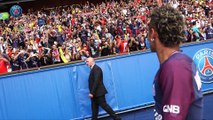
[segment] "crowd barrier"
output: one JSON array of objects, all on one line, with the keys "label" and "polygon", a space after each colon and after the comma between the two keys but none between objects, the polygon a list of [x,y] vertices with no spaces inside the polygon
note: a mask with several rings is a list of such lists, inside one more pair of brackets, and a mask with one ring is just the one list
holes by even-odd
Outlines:
[{"label": "crowd barrier", "polygon": [[[90,102],[88,95],[88,78],[90,70],[83,61],[73,64],[65,64],[65,65],[19,73],[0,76],[0,119],[68,119],[81,119],[91,117]],[[129,109],[148,105],[153,103],[152,88],[152,82],[159,66],[158,60],[156,54],[149,51],[144,52],[140,52],[96,60],[96,63],[102,68],[104,75],[104,83],[108,91],[106,97],[108,102],[115,111],[123,111]],[[201,62],[208,60],[210,67],[205,71],[207,71],[201,79],[204,79],[202,89],[204,91],[212,90],[213,87],[212,80],[213,75],[211,69],[213,62],[213,40],[190,44],[186,44],[181,47],[181,50],[188,55],[193,58],[198,65],[200,71],[205,64]],[[100,114],[105,114],[104,110],[100,110]]]}]

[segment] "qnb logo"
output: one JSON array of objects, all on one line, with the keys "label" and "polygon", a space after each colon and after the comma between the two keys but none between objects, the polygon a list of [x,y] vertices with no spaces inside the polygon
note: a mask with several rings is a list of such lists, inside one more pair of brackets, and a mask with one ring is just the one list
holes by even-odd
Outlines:
[{"label": "qnb logo", "polygon": [[163,108],[163,112],[174,113],[175,114],[179,114],[180,112],[180,107],[177,105],[164,105]]},{"label": "qnb logo", "polygon": [[197,52],[196,53],[193,58],[194,61],[198,68],[200,77],[203,83],[212,83],[213,81],[213,50],[209,48],[204,48],[206,49],[202,49]]}]

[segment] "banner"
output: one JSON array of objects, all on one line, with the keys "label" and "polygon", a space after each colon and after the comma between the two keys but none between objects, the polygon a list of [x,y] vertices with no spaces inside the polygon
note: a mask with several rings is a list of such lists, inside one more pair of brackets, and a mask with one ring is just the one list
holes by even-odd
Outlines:
[{"label": "banner", "polygon": [[7,12],[2,12],[4,13],[0,13],[0,20],[5,20],[9,19],[9,13]]}]

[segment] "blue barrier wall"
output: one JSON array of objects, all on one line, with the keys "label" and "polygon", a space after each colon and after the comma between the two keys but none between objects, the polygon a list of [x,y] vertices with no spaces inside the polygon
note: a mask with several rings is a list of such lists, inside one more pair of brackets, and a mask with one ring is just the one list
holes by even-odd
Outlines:
[{"label": "blue barrier wall", "polygon": [[[73,64],[64,66],[51,68],[4,76],[0,76],[0,119],[82,119],[91,115],[90,106],[90,101],[88,95],[88,81],[89,69],[84,62]],[[115,110],[124,110],[153,103],[152,90],[152,84],[154,76],[159,66],[158,60],[155,53],[147,52],[140,52],[142,53],[137,53],[99,60],[95,62],[103,69],[104,77],[104,83],[109,92],[106,97],[108,102],[113,108]],[[213,49],[213,41],[203,42],[204,43],[185,45],[180,48],[188,55],[193,58],[198,51],[205,48]],[[203,91],[209,90],[213,88],[213,83],[203,84]],[[208,56],[212,66],[212,60],[213,52]],[[99,113],[105,113],[102,109]]]}]

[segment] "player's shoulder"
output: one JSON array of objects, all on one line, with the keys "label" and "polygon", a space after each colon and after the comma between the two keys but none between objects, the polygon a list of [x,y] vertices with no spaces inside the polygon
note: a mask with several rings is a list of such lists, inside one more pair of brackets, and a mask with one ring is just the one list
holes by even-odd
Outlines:
[{"label": "player's shoulder", "polygon": [[173,62],[174,63],[187,62],[192,62],[193,61],[192,58],[191,58],[187,55],[181,52],[180,52],[178,53],[177,53],[172,56],[168,59],[167,63],[170,64]]},{"label": "player's shoulder", "polygon": [[95,64],[94,67],[96,70],[102,70],[101,67]]},{"label": "player's shoulder", "polygon": [[193,61],[192,58],[191,58],[187,55],[183,53],[179,52],[181,53],[177,53],[173,55],[169,58],[168,59],[168,60],[163,63],[162,66],[164,68],[170,68],[170,69],[174,67],[175,68],[180,68],[181,66],[184,67],[188,66],[190,67]]}]

